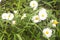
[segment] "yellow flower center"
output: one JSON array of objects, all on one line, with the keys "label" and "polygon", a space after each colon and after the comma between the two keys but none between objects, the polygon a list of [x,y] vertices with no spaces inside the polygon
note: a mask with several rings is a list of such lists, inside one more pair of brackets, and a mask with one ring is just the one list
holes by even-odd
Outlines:
[{"label": "yellow flower center", "polygon": [[46,30],[46,34],[49,34],[48,30],[47,32]]},{"label": "yellow flower center", "polygon": [[53,24],[58,24],[59,22],[58,23],[55,19],[53,22]]},{"label": "yellow flower center", "polygon": [[10,18],[10,15],[7,17]]},{"label": "yellow flower center", "polygon": [[34,2],[32,5],[33,6],[35,6]]},{"label": "yellow flower center", "polygon": [[42,17],[44,17],[44,14],[42,14]]},{"label": "yellow flower center", "polygon": [[39,20],[38,16],[37,18],[36,16],[35,20]]}]

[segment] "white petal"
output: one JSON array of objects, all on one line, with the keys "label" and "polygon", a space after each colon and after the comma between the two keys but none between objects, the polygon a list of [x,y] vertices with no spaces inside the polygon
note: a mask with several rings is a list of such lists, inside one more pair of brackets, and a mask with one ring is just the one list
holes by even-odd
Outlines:
[{"label": "white petal", "polygon": [[52,23],[53,23],[54,20],[49,21]]},{"label": "white petal", "polygon": [[12,21],[12,24],[16,24],[16,21]]},{"label": "white petal", "polygon": [[52,24],[53,27],[56,27],[56,24]]},{"label": "white petal", "polygon": [[1,3],[1,0],[0,1]]},{"label": "white petal", "polygon": [[26,16],[25,12],[21,18],[21,20],[25,18]]},{"label": "white petal", "polygon": [[7,13],[3,13],[2,15],[2,19],[9,19],[7,17]]},{"label": "white petal", "polygon": [[17,13],[17,10],[14,10],[14,13]]},{"label": "white petal", "polygon": [[33,10],[36,10],[37,8],[38,7],[34,7]]},{"label": "white petal", "polygon": [[8,20],[12,20],[14,17],[15,16],[11,13],[8,13]]}]

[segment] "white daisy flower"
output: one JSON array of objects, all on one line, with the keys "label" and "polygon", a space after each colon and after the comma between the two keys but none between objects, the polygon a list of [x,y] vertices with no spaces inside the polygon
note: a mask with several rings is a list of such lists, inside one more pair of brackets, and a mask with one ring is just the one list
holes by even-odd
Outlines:
[{"label": "white daisy flower", "polygon": [[35,9],[39,6],[38,5],[37,1],[34,1],[34,0],[30,2],[30,7],[34,9],[32,10],[37,10]]},{"label": "white daisy flower", "polygon": [[51,20],[50,22],[51,22],[53,27],[56,27],[56,24],[60,23],[59,22],[55,20]]},{"label": "white daisy flower", "polygon": [[12,21],[12,24],[16,24],[16,21]]},{"label": "white daisy flower", "polygon": [[15,16],[11,13],[8,13],[8,20],[12,20],[14,17]]},{"label": "white daisy flower", "polygon": [[25,18],[26,16],[25,12],[21,18],[21,20]]},{"label": "white daisy flower", "polygon": [[1,0],[0,1],[1,3]]},{"label": "white daisy flower", "polygon": [[43,35],[48,38],[51,37],[52,33],[52,29],[48,28],[44,28],[46,29],[43,29]]},{"label": "white daisy flower", "polygon": [[42,8],[39,12],[39,16],[40,20],[45,20],[47,18],[47,14],[46,9]]},{"label": "white daisy flower", "polygon": [[39,15],[36,15],[32,17],[32,21],[35,23],[41,22],[40,21],[40,20],[38,16]]},{"label": "white daisy flower", "polygon": [[2,19],[8,19],[7,16],[8,16],[7,13],[3,13],[2,15]]}]

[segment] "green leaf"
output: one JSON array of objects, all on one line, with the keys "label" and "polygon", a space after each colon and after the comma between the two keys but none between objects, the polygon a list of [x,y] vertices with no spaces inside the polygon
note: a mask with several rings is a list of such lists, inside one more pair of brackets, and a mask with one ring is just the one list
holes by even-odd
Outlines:
[{"label": "green leaf", "polygon": [[18,34],[16,34],[19,40],[22,40],[21,36]]},{"label": "green leaf", "polygon": [[4,35],[3,34],[0,38],[0,40],[2,40]]}]

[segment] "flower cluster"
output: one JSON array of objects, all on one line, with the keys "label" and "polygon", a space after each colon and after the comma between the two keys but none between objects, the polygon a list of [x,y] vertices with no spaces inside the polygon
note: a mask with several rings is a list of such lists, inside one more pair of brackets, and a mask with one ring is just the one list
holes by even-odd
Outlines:
[{"label": "flower cluster", "polygon": [[[33,15],[30,17],[30,15],[29,15],[30,18],[29,18],[29,21],[30,23],[37,24],[39,26],[40,24],[39,23],[41,23],[43,26],[42,26],[43,28],[42,28],[42,33],[44,34],[42,36],[46,37],[46,38],[50,38],[53,34],[54,31],[53,31],[52,26],[53,28],[56,28],[57,25],[59,22],[56,19],[53,19],[53,18],[49,19],[49,13],[47,12],[47,9],[46,9],[42,7],[42,8],[38,8],[39,6],[38,2],[34,0],[33,1],[30,1],[30,3],[29,3],[29,8],[33,9],[33,11],[35,11],[38,10],[37,14],[36,15]],[[17,24],[20,20],[21,24],[18,24],[21,25],[25,21],[24,19],[25,19],[25,16],[27,19],[26,20],[28,20],[28,16],[27,16],[27,13],[24,12],[24,13],[22,11],[23,15],[19,14],[19,12],[22,12],[18,10],[15,10],[13,11],[15,13],[7,12],[7,13],[4,13],[1,15],[2,20],[6,20],[6,21],[8,20],[13,22],[11,22],[12,24]],[[44,25],[42,23],[44,22],[44,23],[46,23],[46,25]],[[50,20],[48,21],[48,23],[44,21]],[[15,16],[18,16],[15,18]],[[17,18],[17,21],[15,20]],[[43,27],[43,26],[46,26],[46,27]],[[22,10],[24,11],[25,9]],[[0,2],[2,1],[0,0]],[[18,20],[18,18],[20,19]],[[24,25],[25,26],[26,23]],[[19,29],[18,27],[17,29]],[[29,24],[26,24],[29,25]],[[41,28],[39,27],[39,28]],[[19,7],[18,8],[19,8]],[[39,10],[38,9],[39,9]],[[19,11],[19,12],[18,12]],[[14,19],[15,18],[15,19]],[[52,20],[51,20],[52,19]],[[23,20],[24,20],[24,21]],[[23,21],[23,22],[22,21]],[[30,21],[31,21],[31,22]],[[51,24],[51,25],[50,25]]]},{"label": "flower cluster", "polygon": [[38,15],[34,16],[33,16],[32,20],[36,23],[40,22],[41,20],[45,20],[46,19],[48,15],[46,11],[47,10],[43,8],[39,11]]},{"label": "flower cluster", "polygon": [[[47,10],[45,8],[41,8],[41,9],[38,14],[38,15],[33,16],[32,19],[33,22],[36,23],[46,20],[48,16]],[[53,30],[49,28],[44,28],[43,31],[43,35],[47,38],[51,37],[53,33],[52,32]],[[38,6],[38,3],[36,1],[31,1],[30,4],[30,6],[34,9],[32,10],[36,10]],[[60,23],[55,20],[51,20],[51,22],[50,22],[54,28],[55,26],[56,28],[56,24]]]},{"label": "flower cluster", "polygon": [[2,19],[11,20],[15,17],[14,16],[12,13],[3,13],[2,15]]}]

